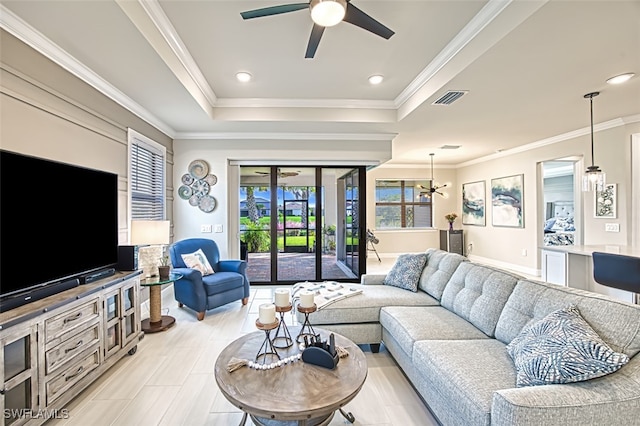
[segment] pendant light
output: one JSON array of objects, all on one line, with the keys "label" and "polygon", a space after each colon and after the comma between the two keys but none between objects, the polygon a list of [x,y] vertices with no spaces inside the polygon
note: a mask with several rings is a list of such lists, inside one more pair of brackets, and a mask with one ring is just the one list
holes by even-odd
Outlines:
[{"label": "pendant light", "polygon": [[431,199],[432,194],[436,193],[444,197],[445,195],[444,193],[438,190],[447,186],[446,184],[440,185],[434,185],[434,179],[433,172],[434,168],[433,165],[433,161],[434,153],[430,153],[431,160],[431,173],[430,188],[426,188],[421,185],[419,187],[426,190],[425,192],[421,192],[419,196],[424,196]]},{"label": "pendant light", "polygon": [[584,176],[583,177],[583,181],[582,190],[586,192],[594,190],[599,191],[603,191],[604,189],[606,179],[606,175],[599,167],[594,164],[594,141],[593,118],[593,97],[598,96],[600,92],[592,92],[584,95],[584,98],[588,98],[590,102],[590,123],[591,145],[591,166],[588,166]]}]

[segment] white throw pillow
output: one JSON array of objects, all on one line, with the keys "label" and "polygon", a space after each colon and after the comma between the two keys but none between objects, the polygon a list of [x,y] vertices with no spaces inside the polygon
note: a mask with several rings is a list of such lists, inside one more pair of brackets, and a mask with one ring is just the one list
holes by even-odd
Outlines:
[{"label": "white throw pillow", "polygon": [[201,272],[203,276],[209,275],[215,272],[204,254],[200,248],[196,252],[188,254],[182,254],[181,256],[183,260],[187,267],[197,270]]}]

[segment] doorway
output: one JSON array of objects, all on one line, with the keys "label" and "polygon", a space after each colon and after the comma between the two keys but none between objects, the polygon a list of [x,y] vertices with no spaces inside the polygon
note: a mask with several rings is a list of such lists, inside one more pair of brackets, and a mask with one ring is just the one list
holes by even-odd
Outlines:
[{"label": "doorway", "polygon": [[252,284],[290,284],[301,281],[334,281],[357,282],[365,271],[360,259],[364,259],[360,233],[362,232],[357,213],[366,207],[358,195],[363,184],[364,167],[335,168],[324,166],[240,166],[240,238],[248,263],[247,274]]},{"label": "doorway", "polygon": [[580,162],[575,159],[559,159],[542,162],[542,193],[543,197],[542,208],[542,216],[544,220],[542,228],[542,246],[553,246],[576,245],[581,243],[580,222],[580,207],[576,200],[581,200],[577,194],[579,190],[576,168]]}]

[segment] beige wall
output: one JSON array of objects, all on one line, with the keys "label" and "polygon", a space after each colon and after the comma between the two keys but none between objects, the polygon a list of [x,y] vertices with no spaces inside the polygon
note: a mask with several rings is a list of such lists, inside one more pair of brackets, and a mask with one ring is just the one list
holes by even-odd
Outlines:
[{"label": "beige wall", "polygon": [[[128,240],[128,152],[127,131],[129,127],[167,147],[169,162],[167,166],[168,184],[173,173],[171,164],[172,142],[170,138],[67,72],[4,31],[0,31],[0,148],[21,153],[116,173],[119,177],[119,213],[120,243],[125,244]],[[166,196],[171,200],[173,191],[169,183]],[[167,216],[171,218],[172,213],[170,201]]]},{"label": "beige wall", "polygon": [[[536,189],[538,184],[538,162],[574,156],[582,157],[585,152],[590,153],[590,136],[585,135],[534,149],[510,155],[505,153],[493,159],[461,167],[457,171],[458,188],[457,205],[459,210],[461,205],[460,191],[462,183],[485,180],[487,184],[487,193],[486,226],[464,226],[466,243],[473,242],[473,249],[469,256],[493,260],[496,264],[533,275],[540,274],[539,248],[544,218],[541,214],[542,210],[542,201]],[[607,183],[618,183],[618,217],[614,219],[593,218],[593,193],[580,193],[581,198],[575,201],[582,209],[583,244],[612,244],[623,245],[630,244],[631,232],[631,134],[640,132],[640,123],[635,122],[595,133],[595,161],[607,174]],[[515,174],[524,174],[524,228],[510,228],[491,226],[490,179]],[[604,232],[604,223],[620,223],[620,233]],[[589,153],[585,163],[592,163]]]}]

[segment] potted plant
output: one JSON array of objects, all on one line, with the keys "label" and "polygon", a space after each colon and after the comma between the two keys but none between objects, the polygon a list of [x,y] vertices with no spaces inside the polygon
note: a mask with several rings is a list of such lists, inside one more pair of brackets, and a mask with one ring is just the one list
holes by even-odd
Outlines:
[{"label": "potted plant", "polygon": [[160,258],[160,264],[158,267],[158,272],[161,280],[164,279],[168,279],[169,277],[170,269],[170,265],[169,256],[165,254]]},{"label": "potted plant", "polygon": [[448,221],[449,225],[449,230],[453,230],[453,223],[454,223],[456,218],[458,217],[456,213],[450,213],[446,215],[445,214],[445,219]]}]

